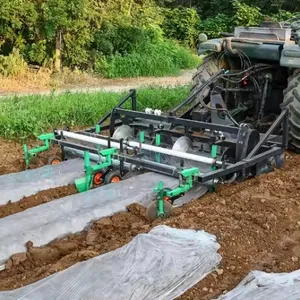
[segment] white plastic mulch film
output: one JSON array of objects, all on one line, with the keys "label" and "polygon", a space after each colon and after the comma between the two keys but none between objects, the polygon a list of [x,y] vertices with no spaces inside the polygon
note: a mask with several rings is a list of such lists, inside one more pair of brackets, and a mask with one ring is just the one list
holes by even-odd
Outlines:
[{"label": "white plastic mulch film", "polygon": [[14,202],[21,200],[24,196],[26,197],[37,193],[41,191],[66,185],[73,184],[76,178],[84,176],[83,159],[74,159],[55,165],[49,165],[39,168],[16,173],[12,173],[0,176],[0,188],[1,194],[0,201],[0,205],[6,205],[9,201]]},{"label": "white plastic mulch film", "polygon": [[300,270],[290,273],[283,273],[279,274],[271,273],[267,273],[259,271],[254,271],[247,275],[243,281],[234,289],[225,295],[220,297],[219,300],[281,300],[285,299],[292,300],[300,300]]},{"label": "white plastic mulch film", "polygon": [[176,229],[165,226],[158,226],[147,234],[141,234],[137,236],[128,244],[116,250],[77,264],[66,270],[55,274],[31,285],[12,291],[0,292],[0,299],[28,299],[51,300],[56,299],[73,300],[82,299],[121,300],[174,299],[182,294],[201,280],[219,264],[221,257],[217,252],[220,247],[214,236],[202,231]]},{"label": "white plastic mulch film", "polygon": [[178,185],[178,180],[174,178],[152,173],[148,173],[113,184],[105,185],[89,191],[55,200],[9,216],[5,218],[0,219],[0,264],[5,263],[9,258],[13,254],[26,251],[25,245],[27,241],[32,241],[35,246],[42,246],[57,238],[61,237],[84,230],[88,224],[103,217],[109,216],[122,211],[125,211],[127,206],[133,203],[139,203],[145,206],[150,204],[155,195],[153,189],[161,179],[168,187],[173,188]]}]

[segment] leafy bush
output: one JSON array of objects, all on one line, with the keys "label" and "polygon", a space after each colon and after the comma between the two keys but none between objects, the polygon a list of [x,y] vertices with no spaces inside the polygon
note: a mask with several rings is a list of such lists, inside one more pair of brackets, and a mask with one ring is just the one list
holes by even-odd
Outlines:
[{"label": "leafy bush", "polygon": [[209,38],[214,38],[219,37],[221,32],[232,32],[235,26],[255,26],[259,25],[264,18],[264,15],[261,13],[259,8],[254,6],[249,6],[236,0],[232,0],[232,14],[227,14],[219,13],[214,17],[210,17],[200,22],[199,27],[198,26],[199,31],[207,34]]},{"label": "leafy bush", "polygon": [[27,69],[27,65],[19,51],[19,50],[14,49],[10,55],[6,56],[0,55],[0,74],[1,74],[6,77],[13,76],[19,76],[25,73]]},{"label": "leafy bush", "polygon": [[126,55],[117,54],[110,57],[105,61],[103,57],[98,61],[96,62],[95,71],[108,78],[125,77],[154,76],[176,75],[183,69],[193,68],[199,65],[200,62],[198,57],[185,48],[172,41],[164,41],[154,44],[149,43],[144,44],[136,50]]},{"label": "leafy bush", "polygon": [[24,53],[25,59],[26,57],[28,61],[42,65],[44,65],[43,64],[47,58],[50,59],[49,55],[47,53],[47,49],[46,40],[42,40],[35,43],[26,46]]},{"label": "leafy bush", "polygon": [[215,38],[220,36],[221,32],[226,32],[231,31],[231,26],[230,17],[226,15],[222,14],[218,14],[216,17],[212,18],[208,18],[200,23],[198,28],[199,32],[200,32],[206,33],[209,38]]},{"label": "leafy bush", "polygon": [[260,10],[260,8],[253,6],[249,6],[236,0],[234,0],[233,3],[233,7],[235,11],[235,14],[232,20],[232,24],[239,26],[256,26],[260,24],[264,17]]},{"label": "leafy bush", "polygon": [[[62,61],[64,66],[84,70],[89,70],[94,68],[95,72],[111,77],[128,76],[176,74],[180,66],[186,67],[196,65],[195,58],[185,49],[180,48],[177,44],[168,41],[169,39],[177,41],[192,48],[196,46],[197,38],[200,32],[206,33],[210,39],[220,36],[221,31],[231,32],[234,26],[257,26],[267,15],[271,20],[282,21],[296,15],[295,11],[299,10],[298,1],[276,0],[233,0],[229,1],[219,0],[184,1],[166,0],[114,0],[101,1],[79,0],[49,0],[45,1],[3,0],[0,7],[0,54],[7,55],[11,54],[14,48],[19,49],[19,53],[27,62],[47,66],[59,66],[58,51],[59,37],[62,36]],[[19,73],[24,66],[24,62],[20,60],[20,70],[2,70],[7,63],[12,64],[11,57],[6,59],[1,57],[0,73],[5,74]],[[207,17],[203,21],[200,16]]]},{"label": "leafy bush", "polygon": [[195,47],[198,35],[198,31],[197,27],[200,21],[200,17],[195,9],[191,8],[178,7],[174,9],[164,9],[164,21],[162,25],[162,28],[166,37],[187,43],[190,47]]},{"label": "leafy bush", "polygon": [[270,16],[269,19],[274,21],[281,22],[287,21],[292,19],[296,17],[300,18],[299,17],[299,13],[292,13],[288,11],[282,10],[279,11],[279,12]]},{"label": "leafy bush", "polygon": [[116,26],[108,23],[103,25],[101,29],[95,33],[94,40],[92,48],[102,55],[111,56],[109,55],[119,54],[124,55],[132,52],[136,50],[146,44],[155,44],[161,41],[163,38],[161,29],[157,27],[150,27],[146,28],[128,25]]}]

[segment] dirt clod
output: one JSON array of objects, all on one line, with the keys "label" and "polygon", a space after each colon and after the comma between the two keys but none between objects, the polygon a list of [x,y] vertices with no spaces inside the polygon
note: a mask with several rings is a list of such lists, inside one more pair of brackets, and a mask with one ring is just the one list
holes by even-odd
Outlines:
[{"label": "dirt clod", "polygon": [[58,249],[54,248],[39,248],[33,247],[29,249],[29,254],[31,259],[36,263],[45,263],[54,261],[60,257],[60,252]]},{"label": "dirt clod", "polygon": [[88,232],[86,236],[86,242],[88,246],[89,244],[89,246],[94,244],[97,240],[98,233],[94,230],[90,229],[89,231],[88,229]]},{"label": "dirt clod", "polygon": [[60,255],[60,256],[64,256],[68,255],[73,252],[77,250],[78,246],[76,243],[72,242],[67,242],[63,243],[58,243],[53,246],[59,251]]},{"label": "dirt clod", "polygon": [[23,262],[27,259],[27,254],[25,253],[17,253],[19,254],[14,254],[11,258],[11,259],[13,263],[13,265],[17,265],[16,266]]}]

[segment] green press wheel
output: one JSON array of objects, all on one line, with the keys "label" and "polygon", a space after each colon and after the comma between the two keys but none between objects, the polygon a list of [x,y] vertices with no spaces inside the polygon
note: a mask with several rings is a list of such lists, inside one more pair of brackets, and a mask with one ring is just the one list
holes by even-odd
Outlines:
[{"label": "green press wheel", "polygon": [[[148,206],[148,207],[146,211],[146,216],[149,222],[152,222],[158,218],[158,200],[154,201]],[[172,215],[173,211],[173,207],[171,203],[168,201],[163,201],[164,205],[164,211],[165,215],[164,215],[163,219],[167,219],[168,218]]]}]

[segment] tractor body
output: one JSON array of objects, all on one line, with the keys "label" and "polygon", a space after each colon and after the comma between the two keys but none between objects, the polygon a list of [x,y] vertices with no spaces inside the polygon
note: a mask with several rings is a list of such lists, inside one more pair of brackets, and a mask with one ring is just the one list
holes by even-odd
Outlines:
[{"label": "tractor body", "polygon": [[294,34],[298,34],[292,31],[292,28],[285,28],[279,23],[265,22],[260,26],[267,26],[265,27],[236,27],[233,34],[224,34],[228,37],[209,40],[201,44],[199,48],[198,54],[202,54],[208,51],[220,53],[225,50],[227,50],[229,54],[235,54],[235,50],[243,51],[250,59],[257,60],[261,60],[265,62],[277,62],[281,67],[296,68],[300,68],[300,49],[295,40]]},{"label": "tractor body", "polygon": [[[199,55],[207,55],[194,77],[193,93],[198,93],[199,108],[194,111],[194,116],[198,116],[202,121],[210,121],[230,125],[234,124],[238,126],[242,124],[246,124],[262,133],[267,131],[272,125],[277,116],[286,108],[290,109],[289,126],[289,147],[300,153],[300,77],[299,73],[300,65],[300,55],[299,38],[300,26],[298,22],[286,24],[271,22],[263,22],[260,27],[236,27],[233,34],[224,33],[222,38],[207,40],[205,34],[200,35],[202,41],[198,51]],[[277,134],[281,134],[283,130],[279,128]]]}]

